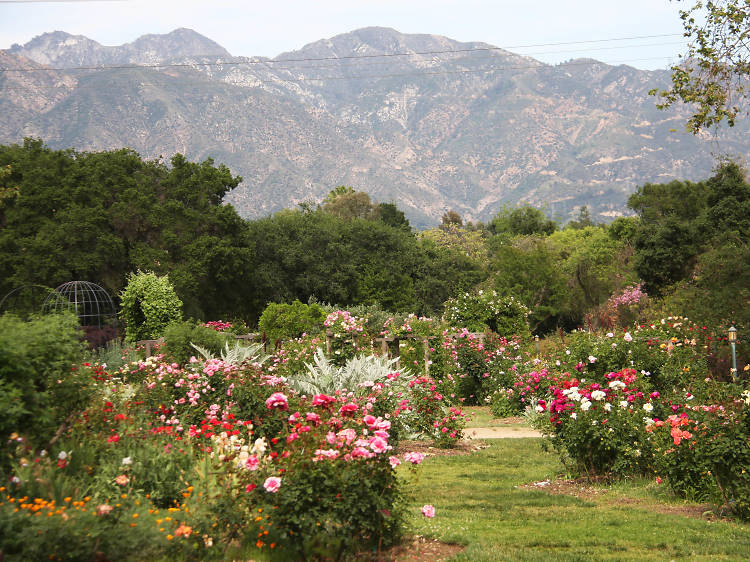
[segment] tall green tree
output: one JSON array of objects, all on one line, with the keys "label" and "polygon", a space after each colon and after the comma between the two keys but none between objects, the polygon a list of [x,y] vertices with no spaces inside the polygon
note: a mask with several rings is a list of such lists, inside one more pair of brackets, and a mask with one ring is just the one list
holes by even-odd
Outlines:
[{"label": "tall green tree", "polygon": [[10,174],[1,181],[18,189],[17,196],[4,200],[0,215],[0,291],[6,292],[17,286],[32,283],[54,286],[75,279],[96,281],[115,295],[123,288],[128,273],[140,269],[168,274],[185,305],[186,316],[217,317],[243,313],[244,292],[251,256],[245,223],[230,206],[222,204],[222,197],[242,180],[223,166],[215,166],[211,159],[195,164],[177,154],[168,165],[154,161],[145,161],[135,152],[127,149],[105,152],[81,153],[71,150],[51,150],[40,140],[26,139],[22,145],[0,146],[0,168],[10,167]]},{"label": "tall green tree", "polygon": [[490,230],[493,234],[498,235],[505,233],[515,236],[529,236],[533,235],[544,236],[548,236],[558,229],[557,224],[546,216],[542,210],[527,205],[517,208],[510,209],[506,207],[494,217],[490,223]]}]

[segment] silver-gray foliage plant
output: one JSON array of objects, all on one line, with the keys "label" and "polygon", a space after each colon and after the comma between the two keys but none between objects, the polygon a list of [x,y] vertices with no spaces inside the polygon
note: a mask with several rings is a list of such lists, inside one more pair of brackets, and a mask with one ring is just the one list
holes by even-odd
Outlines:
[{"label": "silver-gray foliage plant", "polygon": [[344,366],[338,367],[329,361],[321,348],[316,351],[313,363],[305,363],[306,372],[290,378],[288,382],[292,388],[303,394],[330,394],[338,390],[347,390],[357,393],[361,388],[371,386],[393,372],[397,360],[373,355],[361,355],[348,360]]}]

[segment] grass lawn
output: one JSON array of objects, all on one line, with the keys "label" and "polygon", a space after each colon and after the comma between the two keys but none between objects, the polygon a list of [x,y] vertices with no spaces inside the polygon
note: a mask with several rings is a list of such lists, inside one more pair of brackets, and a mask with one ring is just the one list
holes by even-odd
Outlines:
[{"label": "grass lawn", "polygon": [[[750,556],[750,525],[722,520],[711,521],[678,513],[683,510],[701,513],[699,506],[670,500],[662,488],[652,481],[641,481],[596,487],[583,497],[550,494],[542,489],[523,489],[516,486],[553,478],[563,470],[555,455],[542,451],[540,439],[501,439],[488,441],[490,447],[469,455],[428,457],[422,465],[413,488],[411,533],[465,545],[466,549],[454,560],[564,560],[747,560]],[[434,504],[437,515],[431,520],[418,515],[423,504]]]},{"label": "grass lawn", "polygon": [[464,412],[471,418],[467,423],[467,427],[471,428],[478,427],[505,427],[518,426],[518,423],[514,423],[500,418],[495,418],[492,414],[488,406],[467,406],[462,408]]}]

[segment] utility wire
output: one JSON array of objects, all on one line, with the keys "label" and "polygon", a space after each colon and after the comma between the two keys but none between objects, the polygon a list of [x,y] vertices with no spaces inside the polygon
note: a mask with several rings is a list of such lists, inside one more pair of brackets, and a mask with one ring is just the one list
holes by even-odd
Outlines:
[{"label": "utility wire", "polygon": [[[545,43],[499,47],[482,47],[462,49],[423,51],[375,54],[320,57],[270,59],[258,60],[240,60],[205,62],[199,64],[206,66],[244,65],[269,64],[283,64],[293,62],[310,62],[369,59],[380,58],[406,57],[430,55],[496,51],[526,48],[561,46],[611,42],[681,36],[679,33],[652,35],[552,43]],[[52,71],[99,70],[133,68],[162,68],[195,66],[191,63],[155,63],[148,64],[104,65],[69,67],[21,68],[0,68],[0,72],[29,72]],[[207,56],[208,55],[193,55],[194,59]]]}]

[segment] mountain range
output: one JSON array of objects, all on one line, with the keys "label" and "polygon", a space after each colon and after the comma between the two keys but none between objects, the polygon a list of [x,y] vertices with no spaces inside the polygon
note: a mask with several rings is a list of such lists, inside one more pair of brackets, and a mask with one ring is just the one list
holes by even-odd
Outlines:
[{"label": "mountain range", "polygon": [[576,216],[581,205],[588,205],[595,219],[608,220],[627,213],[626,198],[642,183],[708,177],[718,154],[750,155],[748,123],[697,137],[685,132],[686,108],[659,111],[649,90],[668,85],[669,71],[647,71],[580,58],[553,66],[483,43],[461,43],[442,36],[402,34],[392,29],[372,27],[321,40],[273,58],[232,56],[221,45],[186,28],[163,35],[147,35],[122,46],[104,46],[88,38],[55,31],[0,52],[0,144],[19,142],[26,136],[41,137],[50,147],[91,151],[130,147],[146,158],[168,158],[177,151],[194,160],[210,157],[243,177],[243,183],[226,197],[245,218],[259,217],[306,201],[319,202],[338,184],[368,192],[375,201],[395,201],[417,228],[435,225],[446,210],[456,210],[465,220],[487,220],[504,207],[528,202],[563,222]]}]

